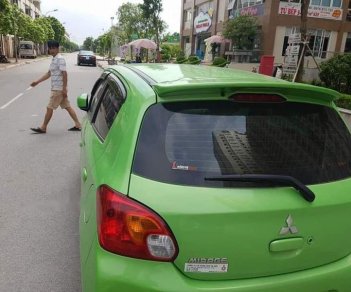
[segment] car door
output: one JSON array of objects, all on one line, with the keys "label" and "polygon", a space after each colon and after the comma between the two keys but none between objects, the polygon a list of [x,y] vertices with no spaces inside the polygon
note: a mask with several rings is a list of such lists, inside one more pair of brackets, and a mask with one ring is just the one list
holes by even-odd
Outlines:
[{"label": "car door", "polygon": [[82,258],[86,258],[94,235],[96,231],[95,225],[95,211],[96,189],[99,184],[97,181],[103,171],[99,163],[108,143],[108,136],[114,120],[117,115],[125,97],[125,91],[120,89],[123,87],[120,81],[111,75],[109,75],[97,82],[95,91],[92,96],[86,122],[83,129],[82,138],[83,147],[82,152],[82,165],[86,165],[82,169],[82,176],[83,178],[82,187],[80,229],[81,235],[81,254]]}]

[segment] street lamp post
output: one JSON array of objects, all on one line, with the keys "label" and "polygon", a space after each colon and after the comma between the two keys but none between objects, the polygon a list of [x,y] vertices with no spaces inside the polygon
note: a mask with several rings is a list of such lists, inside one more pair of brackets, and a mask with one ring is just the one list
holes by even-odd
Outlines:
[{"label": "street lamp post", "polygon": [[49,11],[45,13],[44,14],[44,15],[46,18],[49,13],[58,11],[58,9],[54,9]]},{"label": "street lamp post", "polygon": [[111,37],[110,52],[109,57],[111,60],[112,56],[112,50],[113,34],[113,22],[114,18],[113,16],[109,19],[111,19]]}]

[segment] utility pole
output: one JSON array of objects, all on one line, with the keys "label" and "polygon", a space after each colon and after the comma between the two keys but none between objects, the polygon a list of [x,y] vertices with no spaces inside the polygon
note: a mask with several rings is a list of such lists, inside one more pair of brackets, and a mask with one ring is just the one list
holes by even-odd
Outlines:
[{"label": "utility pole", "polygon": [[305,50],[307,39],[307,21],[308,9],[310,4],[310,0],[302,0],[301,3],[301,23],[300,27],[301,39],[300,48],[302,44],[302,49],[300,49],[300,53],[300,57],[297,69],[296,80],[298,82],[302,82],[303,78],[304,70],[304,58]]}]

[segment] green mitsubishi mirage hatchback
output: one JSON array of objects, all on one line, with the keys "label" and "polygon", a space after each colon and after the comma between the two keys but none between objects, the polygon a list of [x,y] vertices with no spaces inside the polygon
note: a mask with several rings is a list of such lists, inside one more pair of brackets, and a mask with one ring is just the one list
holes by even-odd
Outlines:
[{"label": "green mitsubishi mirage hatchback", "polygon": [[308,292],[351,292],[351,136],[333,101],[340,96],[336,91],[302,84],[295,84],[254,73],[207,66],[160,64],[115,65],[105,70],[94,86],[90,95],[82,94],[77,100],[79,108],[88,112],[83,123],[81,141],[81,165],[80,246],[82,290],[94,292],[105,291],[139,292],[146,291],[167,291]]}]

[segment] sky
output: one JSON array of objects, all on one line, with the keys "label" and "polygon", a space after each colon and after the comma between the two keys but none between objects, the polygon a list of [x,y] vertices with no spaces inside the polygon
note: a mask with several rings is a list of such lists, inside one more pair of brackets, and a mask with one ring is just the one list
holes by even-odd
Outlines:
[{"label": "sky", "polygon": [[[65,27],[72,41],[80,45],[82,44],[87,37],[91,37],[96,38],[100,35],[109,30],[111,26],[111,17],[114,17],[113,23],[116,24],[116,13],[120,5],[127,2],[134,3],[142,3],[142,0],[60,0],[41,0],[41,10],[43,15],[56,17]],[[166,32],[179,32],[180,26],[181,0],[163,0],[163,11],[161,15],[162,19],[168,24],[168,28]],[[57,9],[59,11],[48,12]]]}]

